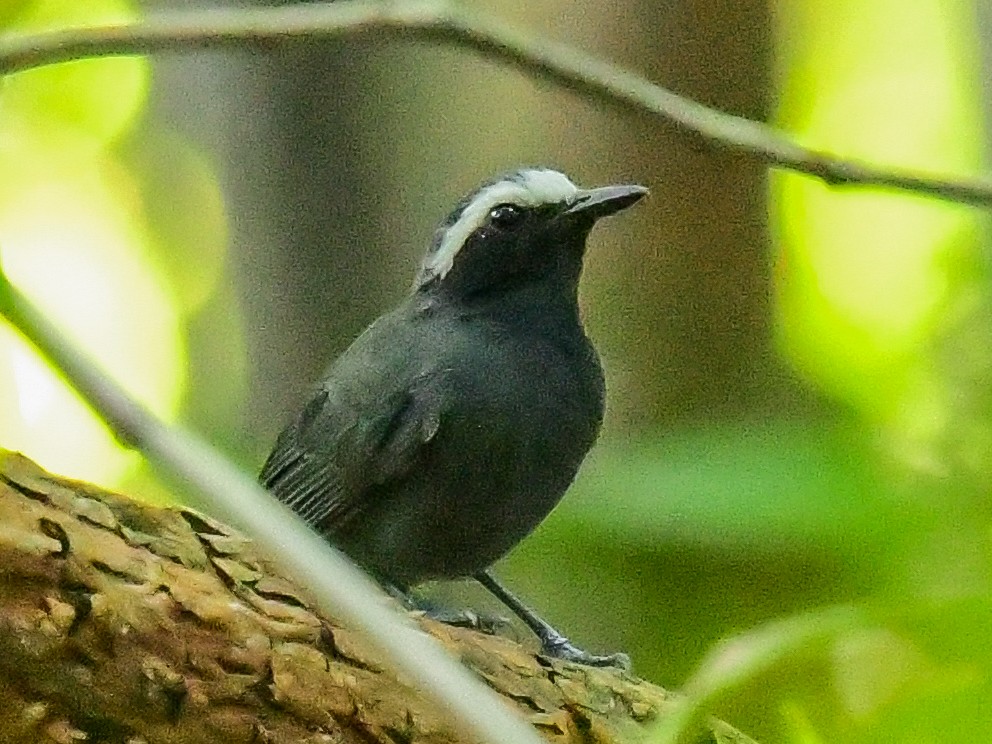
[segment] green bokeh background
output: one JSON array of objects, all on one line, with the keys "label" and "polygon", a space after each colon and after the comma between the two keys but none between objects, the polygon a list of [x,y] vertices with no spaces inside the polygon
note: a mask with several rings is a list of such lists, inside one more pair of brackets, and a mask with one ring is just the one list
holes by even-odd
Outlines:
[{"label": "green bokeh background", "polygon": [[[720,698],[715,712],[764,742],[972,742],[992,724],[990,547],[992,463],[992,345],[987,216],[977,209],[876,190],[832,188],[702,143],[646,118],[612,111],[459,50],[418,44],[340,41],[272,50],[87,61],[11,76],[0,91],[0,255],[10,276],[158,414],[195,428],[252,471],[320,371],[367,323],[402,297],[434,225],[462,193],[495,171],[537,162],[559,167],[584,184],[634,180],[652,187],[651,200],[594,233],[582,294],[584,316],[608,369],[609,409],[603,437],[562,506],[497,568],[513,587],[583,646],[631,653],[638,673],[671,688],[685,684],[718,640],[838,604],[869,610],[867,617],[817,647],[790,654]],[[690,0],[662,5],[628,0],[616,3],[473,4],[526,28],[612,58],[676,90],[735,114],[776,122],[805,145],[885,164],[967,174],[982,172],[987,151],[992,14],[976,3],[947,0],[746,0],[733,4]],[[53,469],[160,500],[171,498],[136,456],[123,452],[12,334],[0,331],[0,445],[19,449]],[[119,20],[184,4],[122,0],[20,0],[0,6],[0,33]],[[486,606],[479,591],[432,587],[446,601]]]}]

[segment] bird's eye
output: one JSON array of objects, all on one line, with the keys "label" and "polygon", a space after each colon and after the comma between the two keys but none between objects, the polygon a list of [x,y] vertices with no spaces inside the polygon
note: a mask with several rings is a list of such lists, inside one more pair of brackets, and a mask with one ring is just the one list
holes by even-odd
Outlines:
[{"label": "bird's eye", "polygon": [[491,224],[504,229],[513,227],[520,221],[523,216],[523,211],[517,206],[510,204],[503,204],[495,207],[489,212],[489,220]]}]

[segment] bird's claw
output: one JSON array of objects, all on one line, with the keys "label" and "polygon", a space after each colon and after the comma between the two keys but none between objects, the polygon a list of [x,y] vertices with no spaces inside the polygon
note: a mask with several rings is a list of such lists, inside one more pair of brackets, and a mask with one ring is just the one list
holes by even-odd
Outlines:
[{"label": "bird's claw", "polygon": [[570,642],[568,638],[560,635],[542,638],[542,653],[550,657],[594,667],[614,667],[628,672],[631,667],[631,660],[628,654],[620,652],[606,655],[592,654],[581,649]]},{"label": "bird's claw", "polygon": [[475,630],[488,635],[499,635],[512,625],[507,618],[492,614],[480,614],[470,610],[452,611],[432,609],[427,611],[426,615],[432,619],[447,625]]}]

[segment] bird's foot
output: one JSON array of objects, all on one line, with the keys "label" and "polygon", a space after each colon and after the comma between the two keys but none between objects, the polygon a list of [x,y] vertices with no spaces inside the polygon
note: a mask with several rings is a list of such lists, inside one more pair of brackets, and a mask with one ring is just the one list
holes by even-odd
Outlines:
[{"label": "bird's foot", "polygon": [[605,655],[592,654],[581,649],[571,643],[569,639],[559,634],[541,636],[543,654],[550,657],[594,667],[614,667],[628,672],[631,667],[631,661],[629,655],[621,652]]},{"label": "bird's foot", "polygon": [[480,614],[470,610],[448,610],[435,608],[425,611],[426,616],[439,622],[456,627],[466,628],[479,631],[488,635],[500,635],[512,626],[511,622],[506,618],[493,614]]},{"label": "bird's foot", "polygon": [[414,611],[423,609],[419,600],[411,593],[391,583],[385,582],[382,585],[383,590],[390,596],[402,604],[404,608],[410,611]]}]

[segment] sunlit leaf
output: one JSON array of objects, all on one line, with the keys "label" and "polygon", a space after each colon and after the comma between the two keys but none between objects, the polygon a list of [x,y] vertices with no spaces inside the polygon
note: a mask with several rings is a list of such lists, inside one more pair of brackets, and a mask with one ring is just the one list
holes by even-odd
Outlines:
[{"label": "sunlit leaf", "polygon": [[[6,140],[8,145],[26,139],[73,150],[91,151],[119,135],[131,125],[144,104],[149,80],[149,68],[146,59],[133,57],[84,60],[20,72],[5,79],[0,92],[0,104],[4,113],[0,120],[0,141]],[[125,22],[135,17],[131,4],[125,0],[34,0],[7,30],[11,33],[26,33],[78,25]]]},{"label": "sunlit leaf", "polygon": [[[834,189],[804,177],[777,173],[773,182],[774,214],[781,245],[778,273],[778,327],[782,348],[805,377],[875,420],[891,423],[918,400],[935,401],[926,388],[931,382],[925,349],[960,280],[949,271],[948,256],[975,249],[980,223],[975,210],[906,196]],[[982,149],[977,43],[970,4],[927,0],[908,6],[895,0],[823,2],[806,0],[779,4],[778,34],[783,74],[778,121],[815,147],[881,163],[965,173],[979,171]]]},{"label": "sunlit leaf", "polygon": [[[51,163],[44,169],[6,157],[1,167],[6,177],[0,185],[0,245],[5,272],[16,286],[30,296],[48,316],[145,405],[166,418],[173,418],[185,386],[184,344],[174,302],[147,261],[143,227],[121,195],[126,176],[111,159],[97,158],[80,170]],[[0,436],[6,447],[27,451],[52,468],[77,476],[106,481],[133,465],[133,455],[123,453],[95,417],[14,332],[3,325],[0,347],[0,374],[6,379],[0,387]]]},{"label": "sunlit leaf", "polygon": [[19,15],[25,11],[33,0],[5,0],[0,6],[0,30],[3,30],[12,24],[18,21]]}]

